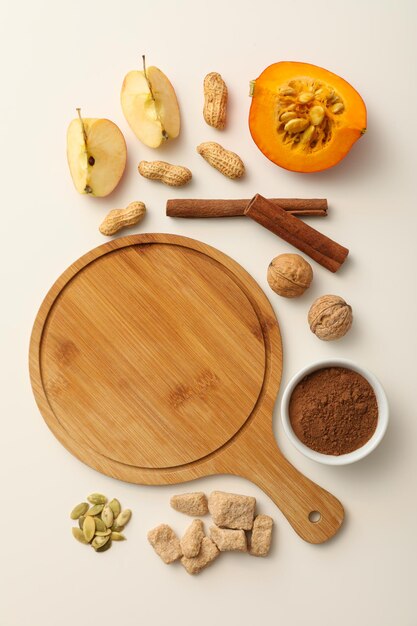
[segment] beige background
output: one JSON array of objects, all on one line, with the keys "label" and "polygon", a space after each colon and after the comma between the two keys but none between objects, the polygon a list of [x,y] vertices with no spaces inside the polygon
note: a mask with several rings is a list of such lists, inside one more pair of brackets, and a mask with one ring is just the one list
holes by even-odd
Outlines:
[{"label": "beige background", "polygon": [[[75,0],[65,2],[3,2],[0,29],[1,80],[0,157],[2,178],[1,313],[2,452],[1,459],[0,625],[7,626],[165,625],[278,623],[287,626],[310,625],[416,626],[415,596],[417,428],[415,367],[416,343],[416,227],[415,36],[416,14],[413,0],[289,1],[131,1]],[[185,488],[231,490],[257,496],[260,510],[276,519],[275,543],[271,556],[265,560],[226,554],[200,577],[190,578],[179,565],[165,567],[146,543],[146,530],[165,520],[181,534],[189,520],[169,508],[169,496],[182,488],[153,488],[124,484],[100,475],[68,454],[47,429],[32,398],[27,369],[27,353],[31,326],[41,300],[56,277],[80,255],[104,241],[96,228],[108,210],[136,199],[145,200],[149,210],[145,223],[132,232],[153,231],[180,233],[214,245],[240,262],[264,287],[279,317],[284,343],[284,385],[297,370],[314,359],[336,356],[351,358],[374,371],[385,387],[391,404],[391,424],[383,444],[367,459],[350,467],[328,468],[304,459],[285,438],[276,410],[274,428],[284,452],[297,467],[338,496],[346,507],[346,524],[335,540],[318,547],[302,542],[270,500],[253,485],[231,476],[203,479]],[[369,131],[340,166],[319,175],[297,175],[278,168],[260,154],[247,131],[248,83],[269,64],[282,59],[308,61],[333,70],[352,82],[368,103]],[[349,261],[337,276],[314,264],[315,282],[303,299],[285,301],[268,290],[265,275],[269,260],[290,247],[257,225],[246,220],[176,221],[164,217],[165,200],[171,196],[248,197],[255,194],[329,198],[330,217],[316,226],[351,249]],[[78,196],[73,188],[65,160],[65,131],[77,105],[83,107],[84,116],[108,117],[118,123],[128,142],[129,162],[123,182],[111,197],[100,200]],[[119,90],[125,72],[136,67],[143,52],[171,78],[179,96],[183,125],[180,139],[156,152],[141,145],[128,128],[119,106]],[[100,556],[77,544],[71,538],[69,509],[94,489],[115,496],[134,511],[127,542]],[[332,344],[321,343],[309,331],[305,317],[312,299],[324,293],[339,293],[353,305],[355,324],[347,338]],[[214,69],[222,73],[230,89],[229,124],[223,135],[205,125],[201,113],[203,76]],[[235,183],[223,178],[195,153],[195,146],[203,140],[218,140],[241,154],[247,165],[247,179]],[[195,175],[191,186],[177,192],[140,178],[135,169],[139,159],[161,158],[188,165]]]}]

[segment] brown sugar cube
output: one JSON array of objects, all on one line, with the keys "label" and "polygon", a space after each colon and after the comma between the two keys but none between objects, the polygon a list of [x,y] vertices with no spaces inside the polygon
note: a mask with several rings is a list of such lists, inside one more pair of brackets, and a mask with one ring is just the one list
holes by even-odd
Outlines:
[{"label": "brown sugar cube", "polygon": [[201,520],[198,519],[193,521],[186,531],[180,542],[181,547],[183,555],[188,558],[196,557],[200,551],[202,541],[204,537],[204,526]]},{"label": "brown sugar cube", "polygon": [[150,543],[156,552],[166,564],[170,564],[183,556],[179,540],[172,528],[166,524],[162,524],[149,531],[147,536]]},{"label": "brown sugar cube", "polygon": [[223,529],[216,526],[210,526],[210,534],[211,538],[218,547],[220,551],[236,551],[247,552],[247,544],[245,532],[242,530]]},{"label": "brown sugar cube", "polygon": [[252,529],[256,503],[256,499],[253,497],[234,494],[217,491],[215,491],[210,494],[208,501],[208,507],[214,523],[218,526],[233,529],[251,530]]},{"label": "brown sugar cube", "polygon": [[268,554],[271,544],[273,520],[269,515],[258,515],[254,521],[249,551],[251,555],[258,556],[265,556]]},{"label": "brown sugar cube", "polygon": [[192,493],[189,493],[172,496],[170,501],[171,507],[178,511],[188,515],[198,517],[206,515],[208,512],[207,496],[202,492],[196,492]]},{"label": "brown sugar cube", "polygon": [[182,557],[181,562],[186,570],[190,574],[197,574],[215,560],[220,553],[217,547],[211,539],[205,536],[202,541],[200,551],[197,556],[192,558]]}]

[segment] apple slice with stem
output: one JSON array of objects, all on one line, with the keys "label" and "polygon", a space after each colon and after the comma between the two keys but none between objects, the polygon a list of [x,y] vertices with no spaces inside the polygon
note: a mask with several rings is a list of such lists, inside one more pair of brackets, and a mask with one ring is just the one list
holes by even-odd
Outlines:
[{"label": "apple slice with stem", "polygon": [[143,71],[135,70],[128,72],[124,79],[121,92],[121,101],[122,109],[126,119],[136,136],[148,147],[157,148],[165,141],[178,137],[180,130],[180,115],[178,103],[174,89],[169,80],[163,72],[154,66],[146,68],[145,56],[142,56],[143,62]]},{"label": "apple slice with stem", "polygon": [[106,196],[114,190],[122,177],[126,164],[127,155],[126,144],[122,133],[115,123],[107,119],[89,118],[81,118],[81,110],[77,108],[78,117],[70,123],[67,133],[67,157],[71,175],[76,189],[80,194],[88,194],[98,197]]}]

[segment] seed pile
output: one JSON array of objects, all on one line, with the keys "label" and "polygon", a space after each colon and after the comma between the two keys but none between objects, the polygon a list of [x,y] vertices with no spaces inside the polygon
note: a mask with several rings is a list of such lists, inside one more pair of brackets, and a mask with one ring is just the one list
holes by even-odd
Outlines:
[{"label": "seed pile", "polygon": [[202,492],[189,493],[176,495],[171,498],[171,506],[176,510],[191,516],[205,515],[209,512],[214,523],[210,528],[210,536],[206,536],[202,520],[195,518],[180,540],[169,525],[161,524],[148,532],[148,539],[155,551],[167,565],[179,560],[189,574],[197,574],[214,561],[221,552],[232,551],[247,552],[254,556],[266,556],[269,552],[272,536],[273,519],[266,515],[255,515],[256,499],[248,496],[215,491],[210,494],[209,498]]},{"label": "seed pile", "polygon": [[329,86],[324,83],[302,78],[292,80],[286,85],[280,88],[277,103],[277,130],[284,144],[291,144],[291,148],[299,148],[311,152],[317,151],[324,147],[331,139],[333,126],[338,124],[338,116],[342,114],[345,108],[344,104],[340,96]]},{"label": "seed pile", "polygon": [[131,509],[122,510],[119,501],[114,498],[109,503],[107,497],[102,494],[97,493],[93,493],[87,497],[87,502],[82,502],[74,507],[70,514],[71,520],[78,520],[78,527],[72,527],[72,535],[81,543],[91,545],[96,552],[103,552],[107,550],[111,547],[113,541],[123,541],[126,537],[121,533],[131,517]]}]

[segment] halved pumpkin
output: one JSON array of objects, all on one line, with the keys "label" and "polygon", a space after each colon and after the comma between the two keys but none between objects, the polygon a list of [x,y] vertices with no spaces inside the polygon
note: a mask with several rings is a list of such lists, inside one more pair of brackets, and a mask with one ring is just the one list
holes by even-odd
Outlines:
[{"label": "halved pumpkin", "polygon": [[257,80],[251,83],[252,100],[249,117],[249,126],[252,137],[259,148],[269,159],[278,165],[289,170],[299,172],[315,172],[327,169],[335,165],[344,158],[354,144],[366,131],[366,107],[359,93],[346,81],[332,72],[311,64],[295,62],[280,62],[267,67]]}]

